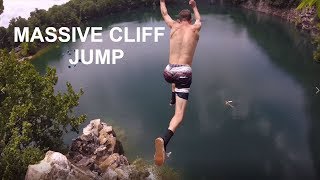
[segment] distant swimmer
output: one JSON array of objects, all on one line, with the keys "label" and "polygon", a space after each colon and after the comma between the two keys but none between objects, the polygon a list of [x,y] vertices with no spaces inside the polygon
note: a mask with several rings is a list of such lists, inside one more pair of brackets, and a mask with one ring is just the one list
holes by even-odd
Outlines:
[{"label": "distant swimmer", "polygon": [[230,106],[232,108],[234,108],[233,104],[232,106],[233,101],[225,101],[225,105]]},{"label": "distant swimmer", "polygon": [[179,19],[176,21],[172,20],[167,11],[165,0],[160,0],[160,9],[164,20],[171,30],[170,37],[170,50],[169,63],[164,70],[163,74],[166,81],[172,85],[172,95],[170,103],[171,105],[175,105],[175,113],[170,122],[168,129],[164,135],[155,139],[155,153],[154,160],[156,165],[160,166],[164,164],[167,145],[179,125],[182,122],[187,102],[192,81],[192,71],[191,67],[195,51],[199,38],[199,33],[201,26],[200,15],[197,8],[195,0],[190,0],[189,3],[193,10],[195,18],[195,23],[192,24],[191,12],[187,9],[182,10],[179,14]]}]

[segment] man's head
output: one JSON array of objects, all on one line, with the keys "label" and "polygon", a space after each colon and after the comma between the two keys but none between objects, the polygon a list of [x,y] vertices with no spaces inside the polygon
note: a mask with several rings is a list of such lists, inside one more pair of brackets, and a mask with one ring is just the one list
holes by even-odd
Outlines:
[{"label": "man's head", "polygon": [[179,16],[179,20],[182,21],[186,21],[191,22],[191,14],[190,10],[186,9],[185,9],[181,11],[180,10]]}]

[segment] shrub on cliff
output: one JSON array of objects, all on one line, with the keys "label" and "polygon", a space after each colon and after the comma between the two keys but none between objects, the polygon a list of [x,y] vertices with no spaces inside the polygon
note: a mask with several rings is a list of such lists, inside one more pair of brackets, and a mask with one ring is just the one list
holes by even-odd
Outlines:
[{"label": "shrub on cliff", "polygon": [[231,0],[233,4],[234,4],[238,5],[246,2],[249,1],[254,4],[256,4],[260,2],[261,1],[261,2],[265,2],[269,5],[275,7],[282,8],[286,8],[290,7],[297,6],[300,1],[300,0]]},{"label": "shrub on cliff", "polygon": [[296,8],[299,9],[306,8],[314,6],[316,6],[317,10],[317,14],[319,18],[320,16],[320,0],[302,0],[298,7]]},{"label": "shrub on cliff", "polygon": [[[152,165],[144,159],[138,158],[132,163],[134,170],[132,174],[132,177],[135,177],[135,173],[139,175],[141,175],[141,172],[143,172],[147,170],[152,172],[155,175],[156,179],[165,180],[179,180],[183,179],[183,177],[181,173],[166,165],[158,167],[159,166]],[[142,179],[140,178],[131,178],[134,179]]]},{"label": "shrub on cliff", "polygon": [[[317,16],[319,20],[320,16],[320,0],[302,0],[297,9],[309,8],[313,6],[315,6],[317,11]],[[318,32],[313,39],[313,43],[315,44],[316,48],[313,54],[314,58],[317,62],[320,62],[320,33]],[[317,24],[317,28],[319,31],[320,27],[320,23]]]},{"label": "shrub on cliff", "polygon": [[73,89],[71,85],[67,82],[67,92],[63,93],[59,92],[55,94],[54,87],[58,80],[55,69],[48,68],[47,73],[42,76],[36,71],[33,65],[28,62],[18,62],[13,53],[10,54],[0,50],[0,179],[23,179],[28,165],[35,163],[42,159],[43,153],[49,149],[58,151],[63,148],[62,136],[64,132],[73,131],[78,131],[78,126],[85,120],[85,116],[75,116],[72,109],[78,105],[78,100],[83,92],[76,93]]}]

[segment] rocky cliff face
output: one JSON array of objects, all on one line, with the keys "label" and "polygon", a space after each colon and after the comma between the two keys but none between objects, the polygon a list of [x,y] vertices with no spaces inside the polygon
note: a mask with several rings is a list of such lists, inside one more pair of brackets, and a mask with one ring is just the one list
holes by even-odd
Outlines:
[{"label": "rocky cliff face", "polygon": [[319,34],[319,27],[318,29],[316,24],[320,22],[316,16],[316,10],[314,7],[301,10],[296,10],[296,8],[279,8],[268,5],[268,3],[262,0],[257,1],[253,0],[249,0],[239,5],[244,8],[264,13],[269,14],[280,17],[293,23],[300,29],[309,33],[313,35]]},{"label": "rocky cliff face", "polygon": [[33,165],[29,165],[27,173],[25,177],[26,180],[51,180],[55,179],[82,180],[93,179],[97,180],[102,179],[114,180],[135,179],[139,180],[144,179],[154,179],[154,174],[147,169],[137,169],[134,165],[130,165],[127,159],[124,155],[124,152],[120,141],[117,140],[116,135],[111,126],[109,126],[98,119],[96,120],[92,120],[88,126],[83,129],[83,134],[75,139],[73,140],[68,154],[64,155],[58,152],[48,151],[44,159],[40,163]]}]

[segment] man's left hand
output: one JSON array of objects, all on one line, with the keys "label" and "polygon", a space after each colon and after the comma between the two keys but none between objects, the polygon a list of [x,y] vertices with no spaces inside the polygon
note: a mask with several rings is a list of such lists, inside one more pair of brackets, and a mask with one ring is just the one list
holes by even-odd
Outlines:
[{"label": "man's left hand", "polygon": [[194,0],[190,0],[189,3],[189,4],[192,8],[196,7],[196,2]]}]

